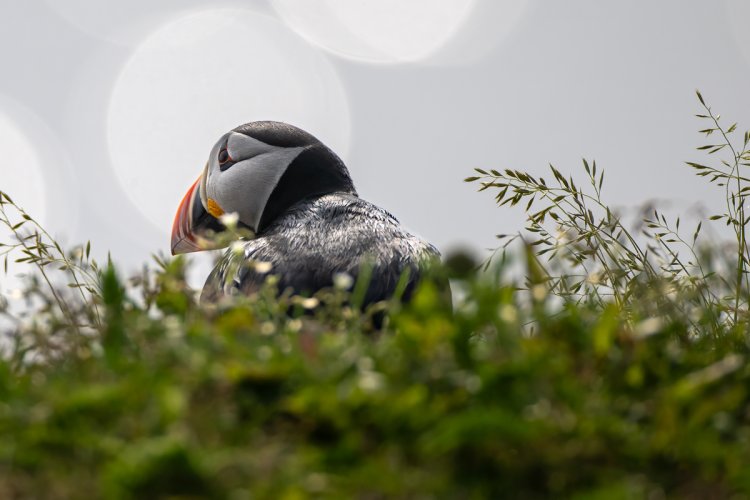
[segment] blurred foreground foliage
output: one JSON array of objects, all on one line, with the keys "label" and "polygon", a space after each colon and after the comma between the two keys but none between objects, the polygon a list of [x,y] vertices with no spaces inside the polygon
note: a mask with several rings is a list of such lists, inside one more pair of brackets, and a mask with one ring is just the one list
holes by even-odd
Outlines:
[{"label": "blurred foreground foliage", "polygon": [[626,318],[615,304],[603,310],[583,304],[563,306],[550,315],[549,297],[537,292],[519,292],[496,277],[457,279],[453,284],[464,296],[451,315],[433,286],[426,282],[410,305],[393,310],[386,331],[371,332],[367,317],[340,305],[341,293],[329,292],[314,315],[285,315],[296,299],[269,293],[213,309],[196,307],[183,278],[183,261],[177,258],[157,274],[148,305],[129,298],[111,267],[103,276],[103,329],[74,335],[46,355],[18,349],[0,363],[0,498],[154,498],[175,496],[195,498],[418,497],[539,497],[576,494],[586,498],[627,498],[655,492],[688,497],[722,496],[750,490],[750,373],[746,329],[727,330],[723,336],[693,335],[681,317]]},{"label": "blurred foreground foliage", "polygon": [[[10,247],[40,269],[24,295],[34,315],[15,314],[7,301],[0,301],[7,332],[0,361],[0,498],[550,498],[744,498],[750,496],[750,393],[748,286],[744,176],[740,175],[750,137],[746,132],[743,146],[717,168],[691,163],[698,172],[712,171],[728,196],[727,213],[714,216],[735,230],[735,247],[699,246],[698,233],[687,239],[657,211],[647,216],[643,235],[632,235],[620,217],[601,200],[602,179],[595,166],[585,165],[595,193],[588,195],[554,169],[555,186],[521,171],[479,171],[483,189],[496,190],[499,205],[527,202],[530,233],[539,238],[496,260],[481,274],[468,256],[450,256],[441,272],[452,277],[453,311],[431,280],[424,281],[410,304],[380,304],[363,313],[348,305],[348,291],[334,288],[306,298],[279,294],[272,279],[259,294],[201,307],[185,281],[186,261],[157,259],[158,269],[125,281],[110,263],[102,267],[89,260],[89,245],[67,253],[39,228],[23,233],[35,220],[20,210],[19,222],[11,221],[6,210],[18,206],[0,192],[0,212],[16,239]],[[736,127],[722,128],[706,105],[715,133],[727,137]],[[53,267],[69,275],[67,286],[60,287],[51,275]],[[388,312],[383,330],[373,329],[373,316]],[[710,152],[732,149],[711,144]]]}]

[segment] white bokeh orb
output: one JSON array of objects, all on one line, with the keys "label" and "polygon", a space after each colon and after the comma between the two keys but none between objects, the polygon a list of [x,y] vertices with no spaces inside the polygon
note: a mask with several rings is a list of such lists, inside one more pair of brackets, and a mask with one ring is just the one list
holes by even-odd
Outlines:
[{"label": "white bokeh orb", "polygon": [[107,120],[108,143],[112,164],[121,186],[138,209],[158,228],[168,234],[179,202],[188,188],[201,172],[213,144],[224,133],[237,125],[256,120],[275,120],[289,122],[312,133],[343,157],[347,155],[350,133],[348,104],[343,87],[329,61],[272,17],[247,10],[215,9],[191,14],[164,25],[140,44],[124,67],[112,91]]},{"label": "white bokeh orb", "polygon": [[463,22],[463,26],[442,46],[421,62],[428,65],[446,66],[463,65],[469,65],[481,60],[505,41],[516,29],[527,10],[529,0],[476,0],[469,15]]},{"label": "white bokeh orb", "polygon": [[[17,205],[21,207],[36,220],[45,225],[47,218],[47,202],[45,180],[40,163],[39,149],[13,118],[0,105],[0,149],[2,156],[0,163],[0,190],[8,194]],[[4,272],[5,254],[0,259],[0,293],[4,296],[19,299],[18,291],[21,286],[21,280],[18,275],[31,271],[30,266],[25,264],[15,264],[14,260],[23,256],[20,251],[15,250],[8,255],[8,273]],[[0,242],[7,244],[18,242],[12,236],[11,230],[4,225],[0,227]],[[7,211],[9,216],[14,217],[16,222],[21,221],[14,208],[8,207]],[[0,251],[5,251],[7,247],[0,247]]]},{"label": "white bokeh orb", "polygon": [[306,0],[273,0],[272,5],[281,18],[303,38],[339,56],[369,63],[396,63],[417,61],[428,57],[450,40],[462,26],[474,7],[476,0],[411,0],[407,2],[400,0],[324,0],[313,2]]}]

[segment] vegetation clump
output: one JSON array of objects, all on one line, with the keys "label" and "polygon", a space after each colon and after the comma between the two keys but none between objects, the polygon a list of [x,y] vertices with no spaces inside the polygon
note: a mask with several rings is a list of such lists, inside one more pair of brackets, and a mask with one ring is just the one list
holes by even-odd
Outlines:
[{"label": "vegetation clump", "polygon": [[[749,188],[741,167],[750,166],[749,133],[733,144],[736,125],[725,128],[699,95],[709,127],[701,131],[720,140],[703,148],[713,156],[729,153],[714,165],[688,164],[724,190],[727,211],[712,218],[730,226],[737,241],[731,246],[702,245],[702,222],[688,232],[653,209],[635,231],[602,200],[603,172],[592,162],[583,163],[591,188],[585,189],[553,167],[551,182],[518,170],[480,170],[468,180],[495,194],[498,205],[524,205],[528,214],[527,231],[504,239],[496,257],[479,272],[466,256],[452,255],[441,270],[452,278],[454,309],[447,309],[436,284],[425,280],[409,304],[383,303],[362,312],[353,306],[345,287],[324,290],[312,297],[295,297],[278,290],[272,277],[259,293],[213,306],[200,306],[185,280],[186,260],[156,258],[157,268],[124,280],[110,261],[103,267],[91,259],[89,244],[67,253],[4,193],[0,193],[0,219],[14,237],[0,251],[38,268],[26,285],[27,308],[20,312],[3,300],[4,351],[0,361],[0,498],[265,498],[354,497],[519,498],[742,497],[750,495],[750,368],[748,364],[748,264],[745,201]],[[372,317],[387,312],[384,327],[375,330]],[[513,277],[520,265],[526,271],[521,280]],[[512,238],[523,246],[504,245]]]}]

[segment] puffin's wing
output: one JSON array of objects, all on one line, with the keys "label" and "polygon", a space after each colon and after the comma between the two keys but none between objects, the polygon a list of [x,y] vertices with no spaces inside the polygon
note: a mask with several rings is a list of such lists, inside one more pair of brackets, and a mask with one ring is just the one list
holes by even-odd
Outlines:
[{"label": "puffin's wing", "polygon": [[409,301],[416,287],[425,276],[427,269],[433,261],[439,260],[439,254],[435,248],[414,237],[410,236],[404,239],[388,242],[391,247],[388,257],[373,262],[370,280],[364,300],[364,305],[391,299],[396,291],[400,288],[400,301]]}]

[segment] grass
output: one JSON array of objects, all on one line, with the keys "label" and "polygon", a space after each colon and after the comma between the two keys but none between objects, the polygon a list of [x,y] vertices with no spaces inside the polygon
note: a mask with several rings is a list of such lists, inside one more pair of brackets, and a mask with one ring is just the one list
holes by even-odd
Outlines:
[{"label": "grass", "polygon": [[[40,269],[26,287],[35,307],[33,316],[13,318],[6,352],[0,362],[0,498],[305,498],[312,497],[539,498],[744,497],[750,494],[750,422],[747,257],[744,206],[747,188],[740,169],[748,163],[747,134],[735,145],[736,126],[725,127],[700,97],[707,134],[721,139],[705,150],[715,162],[688,166],[722,188],[728,208],[714,219],[733,228],[737,244],[721,248],[702,243],[700,226],[687,231],[658,212],[649,214],[636,233],[602,200],[603,172],[592,161],[584,164],[589,190],[554,168],[551,183],[518,170],[481,170],[469,181],[494,194],[499,204],[526,207],[529,230],[503,239],[525,243],[502,247],[480,273],[466,256],[449,255],[441,272],[450,275],[455,293],[454,312],[447,309],[436,286],[428,279],[408,305],[382,304],[390,317],[382,332],[372,329],[373,310],[362,312],[348,305],[348,293],[335,289],[319,293],[313,300],[278,293],[272,279],[259,294],[213,307],[195,305],[195,292],[186,285],[184,259],[157,259],[157,269],[126,281],[111,262],[104,267],[89,259],[89,244],[66,253],[4,194],[0,199],[0,213],[13,238],[10,253]],[[515,263],[527,270],[522,281],[512,278]]]}]

